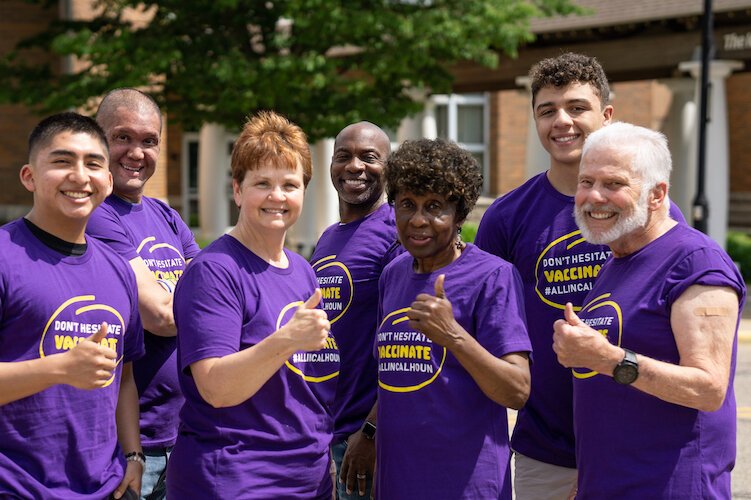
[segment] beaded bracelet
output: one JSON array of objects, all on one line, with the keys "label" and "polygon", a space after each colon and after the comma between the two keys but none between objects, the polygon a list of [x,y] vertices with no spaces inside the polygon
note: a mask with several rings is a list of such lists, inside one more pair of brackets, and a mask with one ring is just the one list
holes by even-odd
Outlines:
[{"label": "beaded bracelet", "polygon": [[136,451],[125,454],[126,461],[131,462],[137,462],[145,466],[146,459],[145,455],[141,452],[134,452]]}]

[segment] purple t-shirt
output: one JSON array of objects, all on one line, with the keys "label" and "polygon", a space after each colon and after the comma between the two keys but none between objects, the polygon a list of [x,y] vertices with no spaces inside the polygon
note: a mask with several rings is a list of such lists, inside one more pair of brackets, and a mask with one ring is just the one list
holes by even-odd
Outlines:
[{"label": "purple t-shirt", "polygon": [[316,245],[311,261],[324,297],[322,303],[332,325],[332,333],[336,339],[341,355],[341,368],[334,406],[334,439],[339,440],[344,439],[360,428],[376,400],[377,380],[377,366],[372,351],[377,323],[378,280],[385,265],[401,252],[403,247],[397,244],[393,210],[389,204],[384,204],[375,211],[362,219],[346,224],[335,224],[326,229]]},{"label": "purple t-shirt", "polygon": [[190,373],[190,365],[202,359],[227,356],[255,345],[289,321],[298,306],[312,295],[316,287],[315,273],[300,255],[284,250],[290,263],[286,269],[275,268],[259,258],[233,237],[226,234],[203,250],[187,269],[176,290],[174,308],[178,331],[178,361],[180,382],[186,401],[180,413],[180,430],[168,467],[168,496],[174,498],[331,498],[328,449],[332,436],[333,419],[330,410],[339,371],[339,352],[332,336],[326,348],[319,351],[296,353],[251,397],[241,404],[226,408],[214,408],[203,400]]},{"label": "purple t-shirt", "polygon": [[379,315],[381,319],[375,349],[378,359],[378,411],[376,492],[380,498],[388,500],[422,498],[511,499],[507,416],[505,408],[486,397],[472,377],[448,350],[433,343],[421,333],[411,329],[405,313],[419,293],[434,293],[434,281],[441,274],[445,274],[446,297],[452,304],[456,320],[491,354],[498,357],[515,352],[529,352],[531,348],[526,329],[518,274],[510,264],[470,244],[456,261],[432,273],[418,274],[412,270],[413,257],[404,253],[385,268],[379,284]]},{"label": "purple t-shirt", "polygon": [[103,388],[84,390],[65,385],[56,385],[28,397],[0,406],[0,497],[29,498],[103,499],[113,492],[123,478],[125,461],[117,440],[115,411],[118,399],[122,364],[133,361],[143,354],[142,327],[138,313],[136,281],[131,268],[122,258],[93,238],[87,238],[88,248],[82,256],[65,256],[49,248],[30,232],[22,219],[0,227],[0,362],[14,362],[35,359],[67,351],[97,331],[102,321],[107,321],[109,329],[105,342],[118,353],[119,365],[111,381]]},{"label": "purple t-shirt", "polygon": [[[128,261],[140,256],[157,279],[166,282],[173,289],[185,269],[185,261],[193,258],[199,251],[191,232],[176,212],[161,201],[146,197],[138,204],[132,204],[112,194],[93,214],[87,226],[87,233],[105,242]],[[139,394],[141,442],[145,448],[173,446],[177,435],[178,413],[183,401],[177,377],[176,337],[161,337],[145,331],[144,338],[146,353],[144,357],[134,364],[134,375]]]},{"label": "purple t-shirt", "polygon": [[[552,348],[553,323],[562,317],[566,302],[571,302],[578,312],[610,252],[608,246],[588,244],[583,238],[573,218],[574,197],[562,194],[551,185],[544,172],[497,200],[490,206],[483,217],[475,241],[477,246],[512,263],[518,269],[523,282],[527,324],[534,354],[534,364],[530,365],[532,385],[529,399],[518,415],[512,438],[512,449],[524,455],[543,462],[571,468],[576,467],[573,425],[572,384],[568,370],[560,365]],[[679,210],[672,203],[670,213],[673,218],[685,222]]]},{"label": "purple t-shirt", "polygon": [[[578,499],[617,498],[621,499],[666,498],[675,499],[700,498],[710,499],[731,498],[730,480],[735,458],[736,434],[736,407],[733,384],[729,383],[725,402],[717,412],[705,412],[666,402],[632,387],[617,384],[611,377],[577,367],[574,372],[574,406],[577,456],[579,465]],[[671,307],[685,290],[693,285],[729,287],[737,292],[740,304],[744,304],[745,284],[730,258],[710,238],[681,223],[662,236],[631,255],[613,259],[605,265],[579,314],[583,321],[605,334],[610,342],[646,356],[677,365],[680,359],[670,321]],[[733,347],[730,381],[734,378],[737,343],[737,335]]]}]

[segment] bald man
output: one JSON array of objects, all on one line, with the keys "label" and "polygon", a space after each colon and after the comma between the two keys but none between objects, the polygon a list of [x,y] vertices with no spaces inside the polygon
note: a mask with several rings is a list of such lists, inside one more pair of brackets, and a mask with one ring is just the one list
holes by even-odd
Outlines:
[{"label": "bald man", "polygon": [[161,115],[158,105],[149,95],[131,87],[111,91],[102,99],[96,118],[109,140],[110,166],[114,184],[113,192],[94,213],[87,227],[87,233],[103,241],[128,260],[136,275],[139,307],[144,327],[145,356],[133,367],[139,395],[141,440],[146,458],[142,489],[143,498],[156,499],[164,497],[166,464],[177,434],[178,414],[183,401],[177,377],[175,324],[172,309],[172,293],[189,260],[200,251],[192,234],[177,212],[161,201],[143,195],[147,183],[155,172],[160,149]]},{"label": "bald man", "polygon": [[393,210],[384,200],[384,166],[390,150],[390,140],[383,130],[370,122],[360,122],[345,127],[336,138],[330,170],[332,182],[338,194],[340,221],[326,229],[319,240],[311,259],[323,296],[323,307],[327,314],[341,354],[341,366],[334,408],[334,438],[331,451],[337,468],[337,498],[345,499],[370,496],[375,455],[375,406],[377,383],[377,367],[372,351],[376,327],[378,281],[384,266],[402,251],[397,243]]}]

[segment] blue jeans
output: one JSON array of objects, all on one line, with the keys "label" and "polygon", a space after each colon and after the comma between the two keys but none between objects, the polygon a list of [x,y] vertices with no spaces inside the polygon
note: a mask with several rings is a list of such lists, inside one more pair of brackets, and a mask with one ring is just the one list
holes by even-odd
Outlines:
[{"label": "blue jeans", "polygon": [[346,489],[346,484],[339,483],[340,472],[345,452],[347,448],[347,441],[345,438],[344,440],[332,442],[331,449],[332,457],[336,467],[336,485],[335,483],[336,497],[339,500],[357,500],[370,499],[372,486],[372,478],[369,473],[366,482],[365,496],[360,496],[358,489],[357,480],[351,494],[347,494]]},{"label": "blue jeans", "polygon": [[146,462],[142,478],[141,497],[142,500],[160,500],[166,498],[166,470],[169,457],[172,451],[172,446],[165,448],[148,448],[143,450],[146,457]]}]

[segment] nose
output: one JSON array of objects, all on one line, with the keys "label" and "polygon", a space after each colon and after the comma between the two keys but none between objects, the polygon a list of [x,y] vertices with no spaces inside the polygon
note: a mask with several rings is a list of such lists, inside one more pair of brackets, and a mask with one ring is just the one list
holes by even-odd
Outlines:
[{"label": "nose", "polygon": [[409,222],[411,226],[417,227],[421,227],[427,225],[427,218],[422,210],[416,210],[410,218]]},{"label": "nose", "polygon": [[128,157],[135,160],[140,160],[144,158],[144,154],[142,148],[139,146],[135,146],[131,148],[130,148],[128,152]]},{"label": "nose", "polygon": [[594,184],[588,191],[587,196],[587,202],[594,204],[603,204],[607,203],[607,197],[603,194],[602,186],[598,184]]},{"label": "nose", "polygon": [[363,171],[365,167],[364,163],[355,155],[351,160],[351,161],[346,164],[345,170],[352,173]]},{"label": "nose", "polygon": [[86,183],[89,179],[88,172],[83,162],[84,161],[77,161],[71,168],[68,173],[68,177],[72,182],[81,183]]},{"label": "nose", "polygon": [[284,201],[286,200],[286,196],[281,186],[274,186],[269,193],[268,198],[273,201]]},{"label": "nose", "polygon": [[565,127],[570,126],[573,122],[571,117],[565,109],[560,109],[556,111],[554,123],[554,127]]}]

